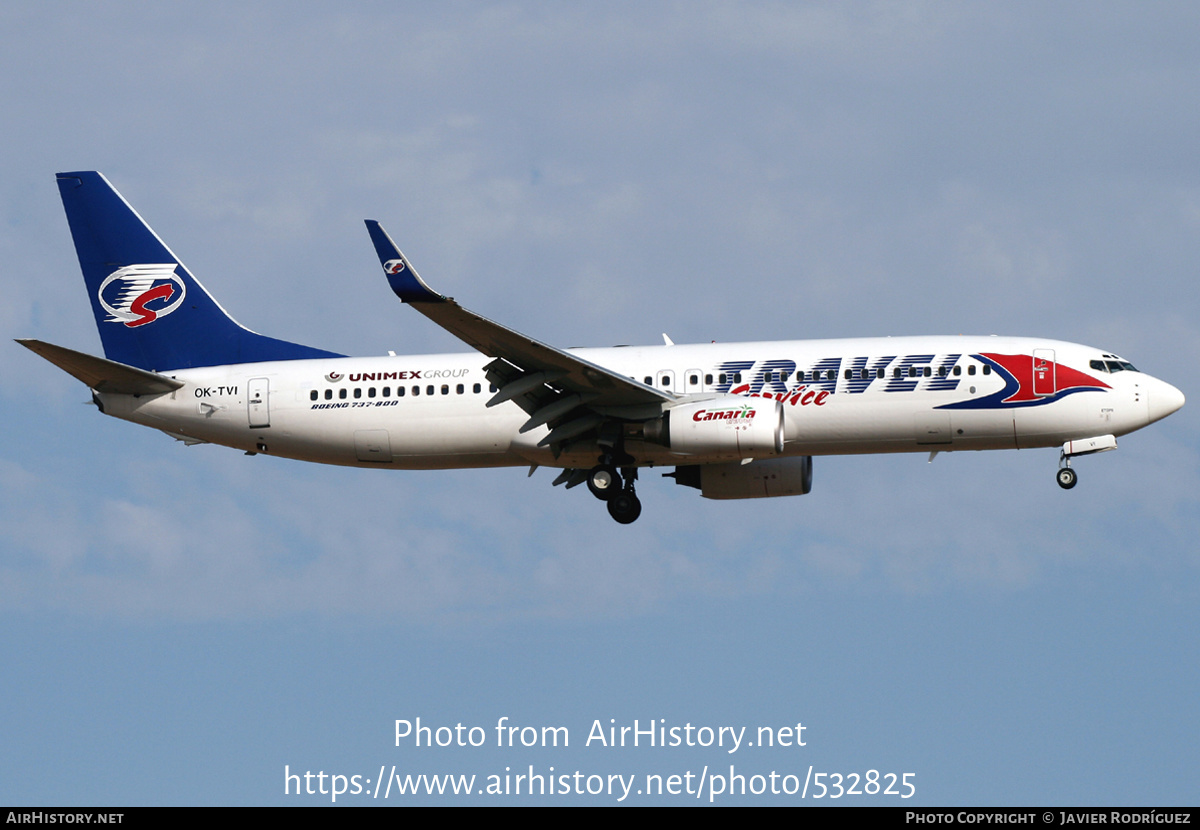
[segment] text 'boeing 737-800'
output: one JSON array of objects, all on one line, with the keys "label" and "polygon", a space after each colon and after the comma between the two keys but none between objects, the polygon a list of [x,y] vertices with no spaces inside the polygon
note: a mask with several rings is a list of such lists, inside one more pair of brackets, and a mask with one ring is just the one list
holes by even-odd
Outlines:
[{"label": "text 'boeing 737-800'", "polygon": [[37,340],[18,341],[88,385],[101,412],[161,430],[187,443],[210,443],[301,460],[352,466],[421,469],[519,466],[560,468],[553,484],[586,485],[619,523],[633,523],[642,511],[634,485],[642,468],[672,466],[675,481],[716,500],[801,495],[811,490],[813,455],[851,454],[1062,447],[1056,481],[1067,490],[1077,484],[1072,457],[1116,449],[1117,437],[1155,422],[1183,406],[1182,392],[1107,351],[1071,343],[1030,338],[946,336],[672,345],[563,350],[477,315],[428,287],[377,221],[365,223],[390,286],[399,299],[466,343],[478,354],[350,357],[253,333],[233,320],[105,178],[97,172],[59,173],[59,187],[106,357],[101,358]]}]

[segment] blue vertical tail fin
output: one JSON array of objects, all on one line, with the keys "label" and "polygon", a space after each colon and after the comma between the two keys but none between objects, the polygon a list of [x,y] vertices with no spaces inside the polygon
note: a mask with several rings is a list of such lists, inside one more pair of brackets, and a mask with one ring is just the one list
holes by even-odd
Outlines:
[{"label": "blue vertical tail fin", "polygon": [[56,178],[107,359],[150,371],[162,371],[203,366],[341,356],[334,353],[267,337],[246,329],[229,316],[146,223],[98,171],[61,173]]}]

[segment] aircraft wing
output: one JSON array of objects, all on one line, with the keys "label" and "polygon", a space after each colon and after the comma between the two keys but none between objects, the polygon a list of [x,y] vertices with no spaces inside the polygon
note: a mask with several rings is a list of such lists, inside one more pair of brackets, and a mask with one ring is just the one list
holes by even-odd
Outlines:
[{"label": "aircraft wing", "polygon": [[596,426],[604,415],[640,421],[660,414],[663,405],[675,401],[677,396],[580,358],[567,351],[545,344],[461,307],[457,302],[434,291],[423,281],[377,221],[367,220],[366,225],[393,292],[402,300],[475,349],[497,359],[488,365],[488,379],[500,389],[487,405],[491,406],[513,399],[532,416],[522,431],[547,423],[553,431],[565,427],[559,434],[563,442]]}]

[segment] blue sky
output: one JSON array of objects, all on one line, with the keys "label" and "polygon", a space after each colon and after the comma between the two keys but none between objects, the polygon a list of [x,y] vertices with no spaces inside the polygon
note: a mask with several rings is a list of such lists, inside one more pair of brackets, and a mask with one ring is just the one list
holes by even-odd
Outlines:
[{"label": "blue sky", "polygon": [[[856,804],[1159,804],[1195,802],[1200,483],[1192,369],[1200,360],[1200,164],[1200,14],[1189,4],[352,4],[216,4],[154,8],[131,4],[0,7],[0,100],[6,119],[0,204],[4,333],[100,352],[52,174],[60,170],[101,169],[238,320],[266,334],[350,354],[462,351],[457,341],[391,298],[361,222],[379,218],[430,284],[491,318],[560,346],[775,339],[949,333],[1033,335],[1103,346],[1181,388],[1194,403],[1101,456],[1077,462],[1081,485],[1067,494],[1054,485],[1055,451],[817,459],[812,495],[721,504],[650,476],[642,485],[643,519],[620,528],[582,490],[551,489],[549,471],[388,472],[317,467],[207,446],[186,448],[157,433],[98,415],[80,384],[15,344],[1,350],[0,449],[0,802],[64,805],[324,803],[328,798],[283,795],[284,768],[376,777],[381,765],[418,773],[502,773],[503,768],[661,775],[735,763],[741,772],[916,772],[914,799],[847,799]],[[807,725],[808,746],[785,749],[606,749],[582,745],[594,720],[715,726]],[[395,747],[394,720],[430,723],[567,725],[569,749]],[[607,795],[534,800],[609,804]]]}]

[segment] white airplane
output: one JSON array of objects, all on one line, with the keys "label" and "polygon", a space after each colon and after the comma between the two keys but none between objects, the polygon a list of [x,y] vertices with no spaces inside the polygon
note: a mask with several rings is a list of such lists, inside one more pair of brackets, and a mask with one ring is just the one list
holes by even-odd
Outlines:
[{"label": "white airplane", "polygon": [[1183,406],[1184,394],[1111,353],[1078,344],[1032,338],[947,336],[673,345],[586,349],[557,349],[482,317],[429,288],[376,221],[365,223],[394,294],[481,354],[351,357],[262,336],[236,323],[102,175],[96,172],[59,173],[58,183],[106,356],[100,358],[33,339],[17,341],[85,383],[102,413],[162,430],[188,444],[211,442],[247,451],[329,464],[416,469],[519,466],[561,468],[554,485],[586,485],[619,523],[632,523],[642,510],[633,485],[643,467],[672,467],[676,484],[698,488],[707,499],[735,499],[807,494],[811,488],[813,455],[949,451],[1061,447],[1057,483],[1068,490],[1077,484],[1072,458],[1117,448],[1116,438],[1165,417]]}]

